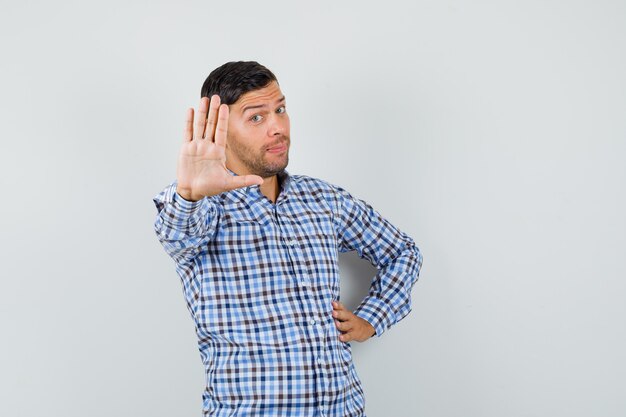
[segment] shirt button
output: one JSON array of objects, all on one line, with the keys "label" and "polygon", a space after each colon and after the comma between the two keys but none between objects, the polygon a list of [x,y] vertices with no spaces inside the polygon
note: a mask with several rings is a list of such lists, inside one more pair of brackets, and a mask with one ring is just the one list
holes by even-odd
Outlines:
[{"label": "shirt button", "polygon": [[312,325],[315,325],[316,324],[316,320],[315,319],[311,319],[309,323]]},{"label": "shirt button", "polygon": [[319,356],[317,361],[319,365],[324,365],[324,360],[320,357]]},{"label": "shirt button", "polygon": [[297,240],[293,239],[292,239],[288,242],[290,246],[295,246],[297,244]]}]

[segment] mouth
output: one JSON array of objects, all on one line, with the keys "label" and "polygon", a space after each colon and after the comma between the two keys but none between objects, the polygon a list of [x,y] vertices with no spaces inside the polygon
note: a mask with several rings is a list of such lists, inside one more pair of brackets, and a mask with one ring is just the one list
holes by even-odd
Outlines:
[{"label": "mouth", "polygon": [[287,147],[285,143],[283,143],[267,149],[267,152],[274,153],[279,153],[283,152],[287,150]]}]

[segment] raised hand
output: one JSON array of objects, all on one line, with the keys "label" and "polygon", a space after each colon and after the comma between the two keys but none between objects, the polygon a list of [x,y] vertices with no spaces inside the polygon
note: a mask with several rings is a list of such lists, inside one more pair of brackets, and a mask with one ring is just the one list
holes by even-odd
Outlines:
[{"label": "raised hand", "polygon": [[263,183],[263,179],[256,175],[231,175],[226,168],[225,144],[227,135],[229,112],[227,104],[220,104],[220,99],[218,95],[213,95],[210,100],[206,96],[201,99],[197,114],[194,121],[194,108],[189,108],[187,112],[183,143],[180,151],[177,169],[177,193],[186,200],[197,201],[206,196],[210,196],[234,189]]}]

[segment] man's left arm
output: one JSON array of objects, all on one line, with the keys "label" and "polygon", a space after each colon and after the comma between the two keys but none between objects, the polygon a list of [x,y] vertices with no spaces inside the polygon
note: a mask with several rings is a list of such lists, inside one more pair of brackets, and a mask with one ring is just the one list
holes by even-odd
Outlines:
[{"label": "man's left arm", "polygon": [[[378,270],[376,276],[373,280],[368,294],[354,312],[357,317],[366,321],[374,328],[376,336],[381,336],[383,332],[405,317],[411,310],[411,290],[418,278],[422,263],[422,256],[413,239],[390,223],[364,201],[353,197],[343,188],[335,186],[336,209],[335,224],[340,252],[357,251],[359,257],[369,260]],[[342,337],[342,341],[358,340],[358,331],[357,337],[351,336],[348,329],[342,329],[342,317],[347,322],[352,314],[339,303],[335,303],[333,315],[338,320],[337,329],[347,332]],[[351,325],[358,328],[358,323]]]}]

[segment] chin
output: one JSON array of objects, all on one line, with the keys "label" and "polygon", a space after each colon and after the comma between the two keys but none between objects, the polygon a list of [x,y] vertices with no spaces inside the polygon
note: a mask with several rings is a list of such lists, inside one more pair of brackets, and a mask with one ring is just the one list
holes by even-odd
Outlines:
[{"label": "chin", "polygon": [[286,160],[284,164],[275,164],[271,166],[267,166],[264,171],[264,175],[259,175],[266,178],[269,177],[273,176],[285,170],[288,164],[288,160],[287,162]]}]

